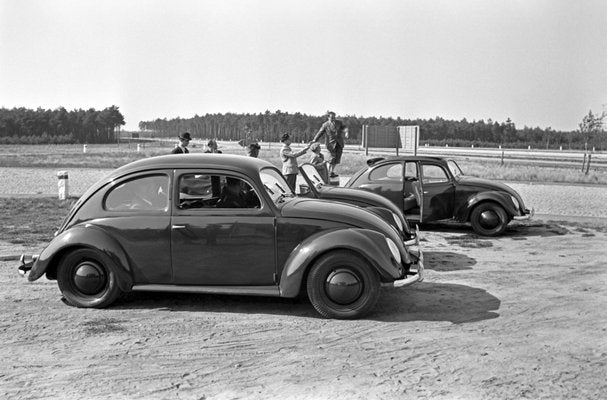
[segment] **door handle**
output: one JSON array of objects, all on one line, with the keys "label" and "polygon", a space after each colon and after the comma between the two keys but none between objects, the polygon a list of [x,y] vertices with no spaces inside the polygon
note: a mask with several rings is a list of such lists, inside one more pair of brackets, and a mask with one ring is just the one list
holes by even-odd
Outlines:
[{"label": "door handle", "polygon": [[172,229],[185,229],[186,227],[186,225],[172,225]]}]

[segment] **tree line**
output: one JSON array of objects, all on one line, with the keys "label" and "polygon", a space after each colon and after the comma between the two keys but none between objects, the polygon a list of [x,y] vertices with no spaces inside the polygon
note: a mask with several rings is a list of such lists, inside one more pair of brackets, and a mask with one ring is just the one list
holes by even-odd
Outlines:
[{"label": "tree line", "polygon": [[[420,126],[420,145],[428,144],[434,146],[493,147],[524,148],[528,147],[556,149],[560,147],[571,149],[595,148],[599,150],[607,150],[607,143],[602,126],[602,121],[590,111],[590,115],[594,120],[593,129],[591,133],[580,124],[580,129],[575,131],[558,131],[551,128],[527,127],[520,129],[509,118],[503,122],[489,120],[469,121],[464,118],[460,121],[448,120],[438,117],[430,119],[409,119],[386,117],[338,116],[349,129],[348,143],[361,143],[363,125],[395,126],[416,125]],[[158,119],[151,121],[140,121],[139,130],[148,132],[152,137],[176,137],[179,133],[188,131],[197,139],[215,138],[221,140],[238,140],[251,136],[264,141],[277,141],[282,133],[289,132],[294,141],[310,141],[325,120],[325,116],[316,116],[299,113],[291,113],[278,111],[253,114],[240,114],[234,113],[197,115],[191,118]]]},{"label": "tree line", "polygon": [[60,107],[54,110],[39,108],[35,110],[24,108],[0,108],[0,144],[57,144],[80,143],[114,143],[118,138],[117,129],[125,124],[124,117],[117,106],[113,105],[102,110],[96,110],[92,108],[87,110],[79,109],[68,111],[64,108]]},{"label": "tree line", "polygon": [[[463,119],[459,121],[437,117],[429,119],[409,119],[386,117],[338,116],[349,129],[348,143],[361,144],[363,125],[395,126],[416,125],[420,126],[420,145],[467,147],[496,147],[501,146],[511,148],[558,148],[607,150],[607,138],[603,126],[604,112],[598,115],[589,110],[576,131],[559,131],[549,128],[529,127],[517,128],[514,122],[509,119],[503,122],[488,120],[470,121]],[[76,109],[69,111],[62,107],[52,110],[40,108],[35,110],[23,108],[0,108],[0,144],[85,143],[113,143],[119,139],[118,130],[125,122],[117,106],[113,105],[102,110],[88,109]],[[255,138],[264,141],[276,141],[287,131],[295,142],[309,142],[325,120],[326,116],[317,116],[300,113],[291,113],[278,111],[253,114],[245,113],[235,113],[196,115],[190,118],[157,119],[152,121],[140,121],[139,128],[148,136],[162,138],[174,138],[183,132],[189,131],[194,138],[206,139],[235,140]]]}]

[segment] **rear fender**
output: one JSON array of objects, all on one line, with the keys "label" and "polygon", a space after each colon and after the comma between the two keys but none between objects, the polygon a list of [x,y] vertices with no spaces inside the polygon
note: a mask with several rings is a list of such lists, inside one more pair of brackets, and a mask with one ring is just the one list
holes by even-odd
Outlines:
[{"label": "rear fender", "polygon": [[508,193],[493,191],[486,192],[482,192],[474,195],[468,198],[467,202],[458,209],[455,214],[455,219],[461,222],[465,222],[469,220],[470,214],[473,208],[479,204],[487,201],[496,203],[503,207],[510,218],[515,215],[519,214],[513,204],[509,194]]},{"label": "rear fender", "polygon": [[117,282],[121,290],[125,291],[129,291],[133,284],[132,274],[129,261],[125,252],[118,242],[97,226],[86,224],[87,225],[76,226],[65,231],[53,239],[49,245],[45,248],[34,263],[28,277],[29,282],[39,279],[42,275],[46,274],[49,279],[56,279],[57,269],[59,262],[64,254],[74,249],[81,248],[90,248],[99,250],[104,258],[103,261],[114,266],[117,277]]},{"label": "rear fender", "polygon": [[365,229],[340,229],[311,236],[302,242],[292,251],[283,268],[279,285],[281,297],[294,297],[298,295],[304,277],[307,271],[318,257],[332,250],[343,249],[351,250],[365,259],[379,274],[382,281],[393,281],[400,278],[402,274],[387,245],[384,235],[376,231]]}]

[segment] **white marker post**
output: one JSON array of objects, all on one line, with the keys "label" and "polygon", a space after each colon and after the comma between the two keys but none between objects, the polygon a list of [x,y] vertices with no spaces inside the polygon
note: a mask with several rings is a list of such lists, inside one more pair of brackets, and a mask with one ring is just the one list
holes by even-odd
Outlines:
[{"label": "white marker post", "polygon": [[57,172],[58,184],[58,198],[61,200],[66,200],[69,196],[68,171],[59,171]]}]

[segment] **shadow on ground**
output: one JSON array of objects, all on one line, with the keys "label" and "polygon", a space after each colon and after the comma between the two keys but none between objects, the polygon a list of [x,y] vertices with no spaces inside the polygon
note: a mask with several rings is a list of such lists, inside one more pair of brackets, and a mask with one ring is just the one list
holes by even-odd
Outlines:
[{"label": "shadow on ground", "polygon": [[[514,221],[509,224],[506,230],[501,236],[495,237],[489,237],[481,236],[475,233],[470,225],[447,222],[441,222],[424,224],[420,227],[422,230],[422,236],[424,231],[455,233],[460,233],[464,235],[450,239],[455,241],[466,242],[462,247],[492,247],[491,241],[502,237],[509,238],[513,240],[524,240],[529,237],[541,237],[560,236],[573,233],[568,227],[557,221],[534,221],[518,222]],[[477,240],[477,244],[470,243]]]},{"label": "shadow on ground", "polygon": [[[447,321],[457,324],[495,318],[499,316],[495,311],[499,309],[500,300],[481,289],[457,284],[421,283],[405,289],[393,289],[381,290],[380,299],[372,312],[363,319],[368,319],[389,322],[422,321]],[[243,296],[211,295],[172,293],[154,293],[136,292],[128,295],[116,303],[112,308],[118,310],[158,310],[170,312],[221,312],[251,314],[266,314],[313,318],[322,318],[305,298],[290,299]]]},{"label": "shadow on ground", "polygon": [[444,251],[424,251],[424,265],[426,269],[430,269],[439,272],[447,272],[463,270],[469,270],[477,263],[475,259],[459,253]]}]

